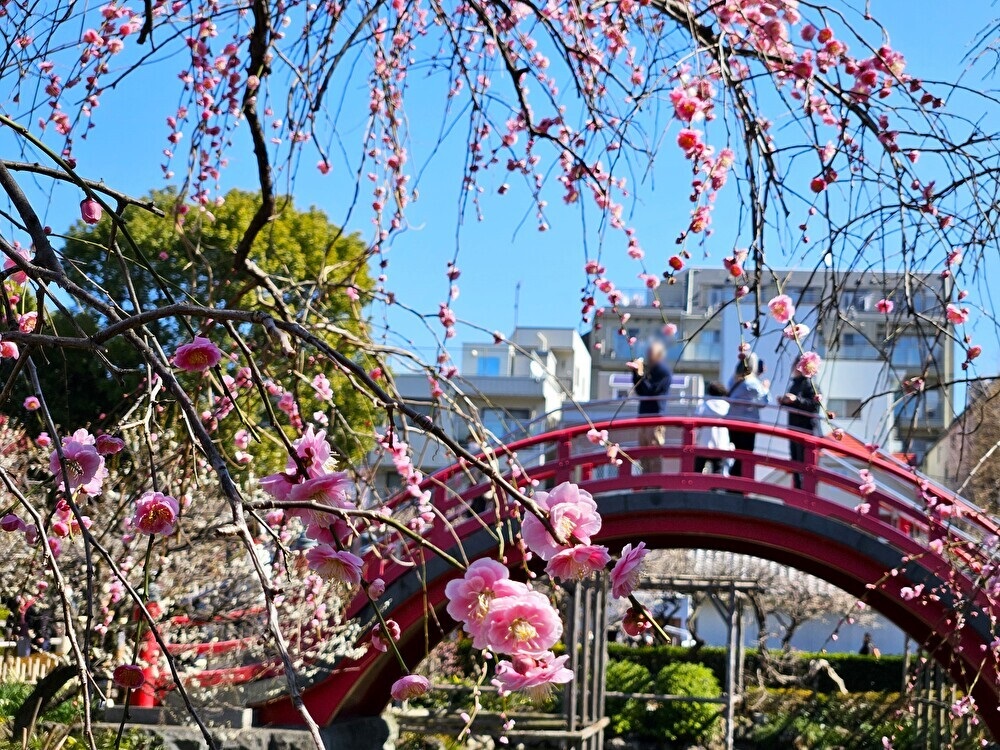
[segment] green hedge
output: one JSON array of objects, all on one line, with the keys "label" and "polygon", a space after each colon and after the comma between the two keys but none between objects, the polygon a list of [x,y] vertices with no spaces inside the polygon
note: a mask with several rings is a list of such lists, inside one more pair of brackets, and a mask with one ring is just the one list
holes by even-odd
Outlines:
[{"label": "green hedge", "polygon": [[[812,659],[825,659],[843,680],[848,692],[895,692],[901,689],[903,678],[903,661],[901,656],[883,656],[879,659],[869,656],[847,653],[830,653],[824,654],[803,652],[795,656],[800,662],[800,671],[804,673]],[[697,663],[708,667],[723,685],[725,678],[726,650],[720,647],[705,647],[696,650],[675,646],[642,646],[634,647],[622,644],[608,644],[608,650],[610,661],[628,661],[641,664],[657,675],[665,666],[675,663]],[[759,665],[757,649],[746,649],[745,670],[748,675],[755,674]],[[816,690],[823,693],[837,692],[837,687],[824,672],[819,678]]]}]

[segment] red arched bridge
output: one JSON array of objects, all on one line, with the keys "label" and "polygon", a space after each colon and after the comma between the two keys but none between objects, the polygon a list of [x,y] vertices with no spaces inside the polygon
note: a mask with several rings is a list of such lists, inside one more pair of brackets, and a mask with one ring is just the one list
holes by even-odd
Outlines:
[{"label": "red arched bridge", "polygon": [[[520,486],[546,487],[573,480],[597,499],[604,524],[596,540],[616,550],[626,542],[644,541],[650,548],[704,548],[744,553],[782,563],[819,577],[862,599],[927,649],[975,699],[994,736],[1000,736],[1000,687],[994,643],[998,608],[981,581],[990,573],[990,539],[1000,534],[997,524],[974,506],[926,479],[904,464],[853,439],[815,436],[763,423],[738,423],[758,435],[758,452],[722,452],[696,446],[698,428],[737,423],[713,418],[669,416],[620,419],[559,429],[508,444],[501,452],[484,455]],[[487,479],[460,462],[428,477],[423,483],[440,518],[425,538],[459,560],[498,555],[503,537],[505,561],[514,569],[521,561],[505,520],[506,504]],[[461,573],[433,554],[415,546],[398,554],[421,562],[416,567],[369,555],[369,575],[385,579],[388,613],[401,627],[400,651],[412,667],[455,625],[445,613],[444,584]],[[379,714],[390,700],[389,687],[402,673],[393,656],[370,649],[358,660],[318,666],[304,691],[304,702],[321,725],[341,717]],[[280,692],[281,671],[272,663],[201,672],[197,684],[243,683],[261,724],[294,725],[302,721],[287,698],[267,699]],[[695,473],[698,457],[742,459],[742,477]],[[638,429],[656,425],[667,429],[663,446],[638,446]],[[621,445],[618,463],[587,437],[590,429],[607,430],[609,443]],[[211,653],[239,648],[239,641],[176,648]],[[800,463],[787,458],[789,441],[802,443],[804,456]],[[392,499],[396,517],[406,518],[409,495]],[[370,616],[363,595],[349,607],[349,615]],[[875,488],[861,491],[861,470],[869,471]],[[801,490],[791,482],[794,474],[801,475]],[[911,590],[922,585],[925,596],[913,596]]]}]

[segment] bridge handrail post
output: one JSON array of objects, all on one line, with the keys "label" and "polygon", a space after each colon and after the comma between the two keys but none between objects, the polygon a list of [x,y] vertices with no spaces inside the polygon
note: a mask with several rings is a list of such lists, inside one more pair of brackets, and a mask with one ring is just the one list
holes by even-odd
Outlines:
[{"label": "bridge handrail post", "polygon": [[808,441],[804,445],[803,460],[803,466],[804,470],[801,475],[801,480],[802,490],[811,494],[816,494],[818,481],[816,470],[819,465],[819,458],[820,452],[815,443]]},{"label": "bridge handrail post", "polygon": [[697,427],[685,421],[682,431],[681,473],[695,473],[697,434]]},{"label": "bridge handrail post", "polygon": [[572,470],[570,465],[572,442],[572,438],[565,436],[561,436],[558,441],[557,446],[557,461],[554,479],[557,485],[572,480]]}]

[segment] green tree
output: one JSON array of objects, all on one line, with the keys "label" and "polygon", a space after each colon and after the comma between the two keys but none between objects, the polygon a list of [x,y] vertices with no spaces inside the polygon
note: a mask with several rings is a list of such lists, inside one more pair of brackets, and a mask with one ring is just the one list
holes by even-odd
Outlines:
[{"label": "green tree", "polygon": [[[67,270],[82,287],[96,291],[128,312],[196,300],[202,305],[277,313],[280,307],[339,351],[361,357],[351,341],[366,334],[361,309],[373,286],[367,263],[367,245],[356,235],[344,234],[319,208],[297,209],[290,197],[279,199],[275,215],[255,240],[248,260],[267,277],[264,285],[247,273],[233,273],[233,253],[261,201],[258,193],[234,190],[208,211],[180,203],[174,191],[155,191],[150,196],[164,214],[163,218],[131,205],[123,213],[128,233],[114,230],[108,217],[92,226],[79,222],[68,230],[62,252]],[[303,352],[289,363],[259,328],[237,326],[260,370],[293,394],[306,420],[317,410],[326,412],[338,443],[353,455],[368,447],[347,435],[355,429],[364,434],[371,433],[370,407],[341,373],[311,352]],[[96,424],[102,414],[118,413],[133,402],[145,376],[134,353],[125,344],[110,347],[105,358],[89,351],[48,363],[42,375],[43,391],[52,394],[55,420],[65,429]],[[168,356],[196,332],[176,319],[165,318],[148,326]],[[220,444],[243,426],[240,413],[251,423],[267,425],[270,417],[262,402],[250,402],[220,424]],[[73,309],[74,318],[49,319],[46,325],[68,335],[91,331],[105,324]],[[246,359],[220,325],[210,326],[196,333],[209,336],[246,364]],[[329,379],[334,396],[330,402],[317,399],[310,380],[321,372]],[[356,289],[361,301],[353,300],[347,289]],[[275,460],[282,449],[272,438]],[[105,249],[117,246],[120,256]],[[221,383],[214,392],[224,394]]]}]

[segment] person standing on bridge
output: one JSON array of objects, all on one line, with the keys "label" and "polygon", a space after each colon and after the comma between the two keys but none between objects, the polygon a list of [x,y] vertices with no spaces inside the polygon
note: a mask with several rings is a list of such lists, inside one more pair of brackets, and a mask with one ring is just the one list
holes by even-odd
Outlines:
[{"label": "person standing on bridge", "polygon": [[[707,387],[707,397],[701,401],[695,412],[696,417],[723,418],[728,417],[730,406],[727,398],[728,392],[724,384],[712,381]],[[710,427],[699,427],[696,436],[696,445],[700,448],[731,451],[733,447],[728,428],[724,425],[715,425]],[[695,471],[702,474],[708,466],[710,473],[727,475],[731,458],[708,458],[698,455],[695,459]]]},{"label": "person standing on bridge", "polygon": [[[770,395],[768,389],[757,376],[759,361],[757,355],[750,352],[741,355],[737,364],[733,382],[729,394],[731,404],[729,414],[732,419],[737,420],[755,422],[759,421],[761,408],[771,403]],[[730,428],[730,436],[734,449],[739,451],[754,452],[757,431]],[[743,476],[742,461],[738,458],[733,461],[730,471],[731,476]]]},{"label": "person standing on bridge", "polygon": [[[813,380],[802,375],[793,364],[793,375],[787,392],[779,399],[781,404],[789,408],[787,419],[789,428],[815,434],[818,422],[817,418],[821,403],[821,398],[815,387]],[[793,462],[802,463],[805,453],[805,443],[792,439],[789,443],[790,458]],[[802,475],[796,472],[792,477],[795,489],[802,489]],[[801,355],[794,361],[797,365]]]},{"label": "person standing on bridge", "polygon": [[[654,341],[649,347],[645,360],[641,358],[635,360],[633,374],[634,394],[639,397],[638,413],[640,417],[658,417],[666,413],[666,400],[672,381],[672,374],[666,363],[666,349],[660,341]],[[666,439],[666,428],[661,425],[640,428],[639,441],[641,446],[663,446]],[[653,473],[662,467],[662,460],[658,458],[645,458],[640,461],[643,473]]]}]

